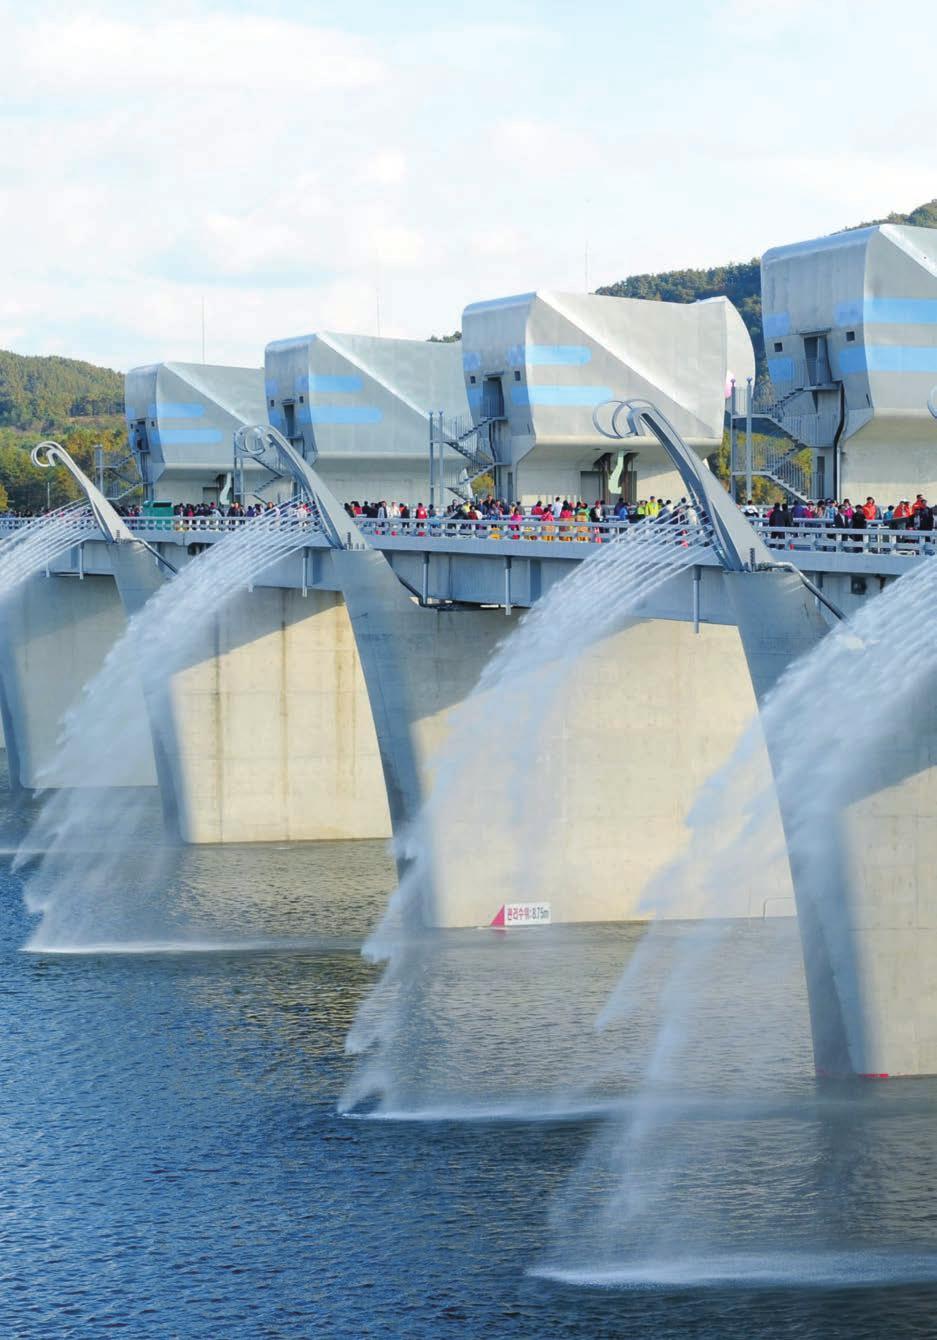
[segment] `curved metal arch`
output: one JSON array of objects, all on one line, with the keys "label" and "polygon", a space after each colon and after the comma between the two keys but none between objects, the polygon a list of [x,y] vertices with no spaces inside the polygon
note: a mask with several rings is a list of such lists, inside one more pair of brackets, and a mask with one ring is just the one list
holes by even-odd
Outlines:
[{"label": "curved metal arch", "polygon": [[75,479],[86,496],[98,525],[109,543],[132,540],[136,538],[111,504],[84,473],[66,449],[54,441],[44,440],[32,448],[30,455],[33,464],[42,469],[52,468],[57,464],[63,465]]},{"label": "curved metal arch", "polygon": [[312,467],[311,461],[305,457],[276,429],[269,425],[242,425],[234,434],[235,452],[260,461],[271,447],[285,473],[289,474],[314,507],[323,531],[333,548],[369,548],[367,542],[355,523]]},{"label": "curved metal arch", "polygon": [[176,566],[147,541],[140,536],[133,533],[111,504],[84,473],[66,449],[54,441],[44,440],[32,448],[30,455],[33,464],[42,469],[52,468],[57,464],[63,465],[76,480],[86,496],[97,524],[108,543],[131,543],[142,546],[163,566],[172,574],[177,574]]}]

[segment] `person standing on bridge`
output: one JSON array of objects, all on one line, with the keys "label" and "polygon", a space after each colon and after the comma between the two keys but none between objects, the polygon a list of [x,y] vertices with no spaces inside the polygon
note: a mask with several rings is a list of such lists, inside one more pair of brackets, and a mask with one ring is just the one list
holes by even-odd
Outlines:
[{"label": "person standing on bridge", "polygon": [[903,530],[907,529],[912,515],[910,504],[908,500],[902,500],[894,510],[892,523],[893,528]]},{"label": "person standing on bridge", "polygon": [[[854,510],[850,525],[850,529],[854,532],[860,532],[864,530],[868,527],[868,521],[863,507],[858,507]],[[859,543],[849,547],[856,552],[863,548],[863,544],[860,536],[858,536]]]}]

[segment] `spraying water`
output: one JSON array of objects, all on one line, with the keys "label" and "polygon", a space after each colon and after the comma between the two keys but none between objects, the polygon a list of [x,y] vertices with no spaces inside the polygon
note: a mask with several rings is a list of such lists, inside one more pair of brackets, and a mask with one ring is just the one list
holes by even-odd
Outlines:
[{"label": "spraying water", "polygon": [[55,512],[31,520],[17,530],[0,545],[0,600],[28,577],[43,569],[87,537],[92,523],[89,510],[83,503],[75,503]]},{"label": "spraying water", "polygon": [[[640,1058],[641,1082],[627,1113],[601,1130],[553,1207],[553,1247],[540,1273],[568,1282],[623,1287],[652,1283],[750,1282],[846,1284],[864,1279],[901,1279],[908,1260],[933,1279],[937,1261],[919,1259],[912,1241],[906,1257],[876,1261],[850,1246],[850,1225],[838,1219],[839,1185],[822,1175],[822,1138],[831,1105],[841,1104],[855,1121],[863,1116],[861,1093],[816,1093],[802,979],[802,959],[792,953],[793,924],[708,922],[686,927],[654,923],[600,1016],[599,1026],[629,1039],[652,991],[656,1004],[650,1046]],[[920,783],[933,763],[928,712],[937,660],[937,630],[931,614],[937,589],[937,563],[924,560],[790,667],[761,707],[761,721],[769,746],[798,898],[799,928],[808,965],[819,944],[831,963],[836,996],[831,1008],[845,1020],[852,1044],[863,1042],[856,1021],[867,984],[857,982],[850,896],[880,838],[875,791]],[[752,733],[704,788],[690,817],[691,839],[687,853],[647,888],[644,901],[650,915],[692,888],[701,917],[719,918],[737,884],[782,854],[770,849],[771,785],[755,775]],[[830,1026],[821,1014],[832,1003],[825,997],[810,1000],[814,1039]],[[792,1155],[772,1185],[761,1175],[781,1145]],[[894,916],[900,895],[894,879],[885,890]],[[924,877],[907,851],[911,882]],[[798,1206],[780,1224],[778,1205]],[[702,1186],[719,1185],[719,1196],[700,1196]],[[752,1114],[752,1099],[760,1097],[763,1112]]]},{"label": "spraying water", "polygon": [[[177,672],[215,654],[214,633],[218,612],[264,570],[312,538],[310,524],[286,507],[271,512],[231,531],[159,589],[129,622],[123,636],[111,649],[101,669],[64,721],[57,753],[49,771],[67,784],[47,794],[17,859],[20,866],[41,852],[24,891],[29,910],[42,917],[27,947],[55,951],[116,947],[124,950],[191,940],[198,932],[187,925],[185,906],[172,905],[168,890],[173,851],[146,791],[134,785],[138,751],[150,749],[150,724],[157,738],[172,725],[171,679]],[[108,777],[106,792],[81,785],[89,777]],[[150,722],[139,712],[139,686],[142,675]]]},{"label": "spraying water", "polygon": [[[444,744],[433,761],[433,789],[411,831],[400,840],[409,865],[381,923],[364,948],[367,958],[387,964],[380,982],[362,1006],[347,1041],[347,1050],[361,1059],[339,1105],[345,1113],[376,1102],[378,1115],[415,1115],[428,1110],[465,1110],[466,1094],[486,1112],[511,1102],[505,1072],[494,1072],[480,1042],[491,1037],[491,1018],[497,1014],[499,1038],[514,1025],[519,1034],[513,1054],[526,1056],[528,1070],[548,1061],[548,1036],[528,1026],[545,987],[555,991],[557,975],[543,972],[543,956],[509,937],[509,947],[479,949],[476,937],[431,930],[430,925],[460,924],[449,916],[465,891],[484,886],[492,904],[543,895],[555,873],[556,842],[563,823],[556,811],[558,745],[562,743],[562,696],[585,653],[637,615],[647,597],[669,579],[698,561],[711,541],[709,528],[694,519],[683,528],[663,523],[638,525],[583,563],[539,601],[488,662],[473,693],[452,711]],[[581,940],[582,972],[588,978],[588,943]],[[545,953],[556,952],[548,933],[538,930]],[[495,1096],[484,1092],[494,1082]]]}]

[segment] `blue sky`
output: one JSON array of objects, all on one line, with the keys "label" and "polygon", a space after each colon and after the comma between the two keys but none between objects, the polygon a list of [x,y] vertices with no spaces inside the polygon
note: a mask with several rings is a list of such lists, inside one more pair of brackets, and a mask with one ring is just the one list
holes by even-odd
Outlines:
[{"label": "blue sky", "polygon": [[415,336],[452,330],[469,301],[537,288],[582,290],[631,273],[748,258],[775,244],[815,235],[937,196],[937,87],[932,68],[933,4],[909,0],[899,9],[867,0],[641,3],[382,4],[218,3],[16,3],[0,0],[0,252],[6,263],[0,293],[0,348],[83,357],[121,368],[165,358],[198,359],[204,298],[208,360],[259,365],[266,341],[319,328]]}]

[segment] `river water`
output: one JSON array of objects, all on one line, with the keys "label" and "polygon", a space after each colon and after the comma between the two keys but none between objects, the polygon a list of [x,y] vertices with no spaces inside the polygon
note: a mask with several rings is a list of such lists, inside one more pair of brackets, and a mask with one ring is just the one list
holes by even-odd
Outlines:
[{"label": "river water", "polygon": [[[114,1332],[143,1337],[655,1337],[864,1337],[937,1335],[937,1086],[929,1082],[818,1090],[812,1076],[796,926],[785,920],[730,928],[709,952],[714,1009],[694,1041],[695,1100],[658,1094],[651,1140],[644,1122],[641,1157],[653,1165],[652,1193],[623,1226],[604,1223],[609,1177],[621,1177],[621,1131],[627,1129],[638,1055],[651,1029],[656,984],[646,979],[648,1016],[597,1036],[592,1023],[643,936],[639,928],[549,928],[441,936],[435,966],[428,972],[397,1092],[406,1098],[397,1117],[339,1116],[336,1105],[352,1071],[343,1040],[375,975],[358,950],[380,916],[394,875],[382,843],[191,848],[167,864],[165,903],[186,951],[58,954],[22,952],[32,927],[9,854],[0,857],[0,993],[4,1021],[0,1076],[0,1335],[19,1337],[96,1337]],[[12,851],[26,818],[7,804],[0,827],[3,851]],[[162,913],[149,905],[139,920],[152,933]],[[676,925],[662,939],[678,948],[685,929]]]}]

